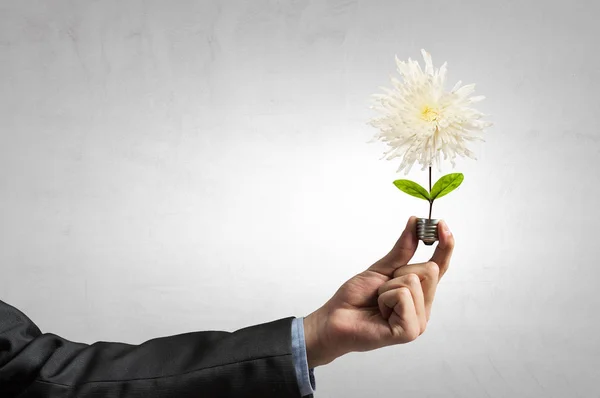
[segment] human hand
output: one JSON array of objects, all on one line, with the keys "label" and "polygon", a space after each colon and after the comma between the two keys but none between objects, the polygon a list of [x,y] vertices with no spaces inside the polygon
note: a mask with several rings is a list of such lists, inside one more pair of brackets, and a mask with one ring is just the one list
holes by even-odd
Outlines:
[{"label": "human hand", "polygon": [[363,272],[353,277],[342,285],[330,300],[314,312],[304,318],[305,337],[308,363],[311,368],[329,363],[338,357],[350,352],[371,350],[390,345],[406,343],[414,340],[425,331],[429,318],[437,284],[448,268],[454,246],[454,238],[444,221],[439,222],[439,242],[430,262],[407,265],[418,247],[418,239],[416,235],[416,217],[411,217],[400,237],[390,252]]}]

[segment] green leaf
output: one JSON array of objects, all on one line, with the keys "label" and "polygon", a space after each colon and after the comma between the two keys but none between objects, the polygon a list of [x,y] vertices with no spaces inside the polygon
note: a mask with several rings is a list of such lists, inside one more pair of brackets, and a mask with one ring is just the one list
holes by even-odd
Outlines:
[{"label": "green leaf", "polygon": [[396,187],[402,191],[412,196],[429,201],[430,197],[426,189],[417,183],[409,180],[404,179],[400,179],[393,182]]},{"label": "green leaf", "polygon": [[432,188],[431,193],[431,199],[433,200],[438,199],[446,195],[454,190],[460,186],[464,179],[464,175],[461,173],[452,173],[442,177],[436,182]]}]

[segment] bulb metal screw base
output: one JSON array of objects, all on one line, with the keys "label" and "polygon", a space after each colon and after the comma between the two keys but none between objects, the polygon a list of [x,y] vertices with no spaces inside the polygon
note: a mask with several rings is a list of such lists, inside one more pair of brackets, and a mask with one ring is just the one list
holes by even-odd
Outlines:
[{"label": "bulb metal screw base", "polygon": [[439,240],[438,231],[438,224],[440,220],[435,219],[417,218],[417,237],[425,243],[425,245],[432,245]]}]

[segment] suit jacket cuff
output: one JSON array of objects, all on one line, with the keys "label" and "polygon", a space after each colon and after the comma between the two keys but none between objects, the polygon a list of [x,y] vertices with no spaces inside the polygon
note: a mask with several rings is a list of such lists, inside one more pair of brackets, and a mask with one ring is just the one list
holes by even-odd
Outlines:
[{"label": "suit jacket cuff", "polygon": [[295,371],[301,396],[311,396],[316,388],[313,370],[308,368],[303,322],[303,318],[297,318],[292,321],[292,356],[295,368]]}]

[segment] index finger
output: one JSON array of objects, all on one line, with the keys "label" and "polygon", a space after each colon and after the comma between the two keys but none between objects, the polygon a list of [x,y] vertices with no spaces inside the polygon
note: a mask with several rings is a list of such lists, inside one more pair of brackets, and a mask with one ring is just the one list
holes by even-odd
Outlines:
[{"label": "index finger", "polygon": [[401,266],[406,265],[414,255],[418,245],[418,239],[416,233],[416,217],[412,215],[409,219],[404,230],[399,238],[390,252],[381,259],[372,265],[369,270],[383,274],[389,277],[393,274],[394,270]]}]

